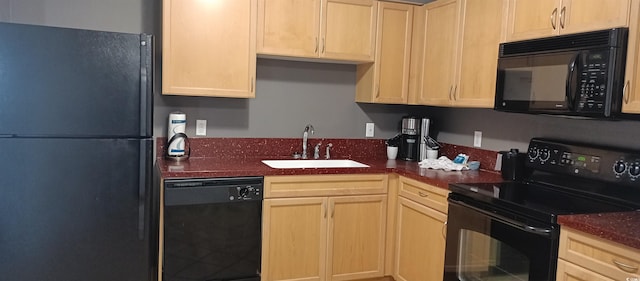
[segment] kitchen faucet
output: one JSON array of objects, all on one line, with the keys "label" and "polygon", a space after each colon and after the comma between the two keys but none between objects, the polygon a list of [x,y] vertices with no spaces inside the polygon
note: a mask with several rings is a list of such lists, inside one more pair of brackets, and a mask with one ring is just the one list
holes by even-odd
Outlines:
[{"label": "kitchen faucet", "polygon": [[302,147],[302,159],[306,159],[308,158],[307,153],[307,145],[308,137],[309,133],[314,134],[314,128],[311,124],[307,124],[303,132]]}]

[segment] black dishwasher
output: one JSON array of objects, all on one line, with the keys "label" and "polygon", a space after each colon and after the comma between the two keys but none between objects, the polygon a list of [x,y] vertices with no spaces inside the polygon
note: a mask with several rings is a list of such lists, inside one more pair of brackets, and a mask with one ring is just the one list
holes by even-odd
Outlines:
[{"label": "black dishwasher", "polygon": [[263,177],[235,177],[233,178],[187,179],[166,180],[164,186],[164,217],[163,281],[260,281],[261,247],[261,234],[263,183]]}]

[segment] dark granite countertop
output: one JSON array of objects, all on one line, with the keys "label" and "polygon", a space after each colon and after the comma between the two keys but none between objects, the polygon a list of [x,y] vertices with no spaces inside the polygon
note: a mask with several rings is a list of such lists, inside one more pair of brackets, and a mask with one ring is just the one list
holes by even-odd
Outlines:
[{"label": "dark granite countertop", "polygon": [[[157,166],[163,178],[195,178],[251,176],[341,174],[390,173],[395,173],[443,188],[448,188],[448,184],[454,182],[501,182],[502,178],[498,172],[483,170],[495,166],[496,152],[474,148],[444,144],[440,151],[440,155],[445,155],[452,159],[459,153],[465,153],[470,155],[470,160],[477,160],[481,162],[481,171],[445,171],[420,168],[416,162],[397,160],[387,160],[384,140],[374,139],[310,139],[309,144],[321,142],[325,145],[332,142],[331,159],[351,159],[369,165],[369,168],[338,168],[334,169],[324,168],[300,169],[275,169],[263,164],[260,160],[271,159],[292,159],[290,155],[300,149],[300,139],[280,138],[195,138],[189,140],[192,147],[190,158],[185,161],[177,162],[158,157]],[[166,138],[157,138],[157,155],[162,155],[166,144]]]},{"label": "dark granite countertop", "polygon": [[395,173],[446,189],[449,183],[456,182],[499,182],[503,180],[498,173],[480,170],[476,171],[447,171],[419,168],[418,163],[399,160],[351,159],[371,166],[367,168],[318,168],[296,169],[278,169],[272,168],[262,163],[263,158],[218,159],[210,157],[192,158],[186,161],[178,162],[158,158],[157,165],[162,178],[196,178],[219,177],[260,176],[291,175],[351,174],[368,174]]},{"label": "dark granite countertop", "polygon": [[559,216],[558,221],[562,227],[568,227],[586,233],[608,240],[640,250],[640,212],[634,212],[604,213],[600,214],[572,215]]}]

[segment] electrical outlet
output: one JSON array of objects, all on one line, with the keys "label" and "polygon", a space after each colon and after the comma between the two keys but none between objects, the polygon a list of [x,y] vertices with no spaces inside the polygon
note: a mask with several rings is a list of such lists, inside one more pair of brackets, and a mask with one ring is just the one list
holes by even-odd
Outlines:
[{"label": "electrical outlet", "polygon": [[480,131],[475,131],[474,134],[474,139],[473,143],[474,147],[481,147],[482,141],[482,132]]},{"label": "electrical outlet", "polygon": [[196,136],[206,136],[206,134],[207,120],[196,120]]},{"label": "electrical outlet", "polygon": [[374,127],[375,127],[374,123],[366,123],[366,128],[365,137],[374,137]]}]

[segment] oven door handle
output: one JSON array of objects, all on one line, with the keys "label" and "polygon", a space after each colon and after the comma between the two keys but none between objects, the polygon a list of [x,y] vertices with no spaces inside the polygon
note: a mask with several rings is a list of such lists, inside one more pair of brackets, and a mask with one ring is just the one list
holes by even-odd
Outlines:
[{"label": "oven door handle", "polygon": [[519,228],[520,229],[530,233],[547,237],[551,237],[553,232],[553,228],[547,228],[531,226],[521,222],[511,219],[505,217],[482,209],[472,206],[464,202],[455,199],[449,198],[451,203],[457,204],[483,214],[490,217],[495,220],[515,228]]}]

